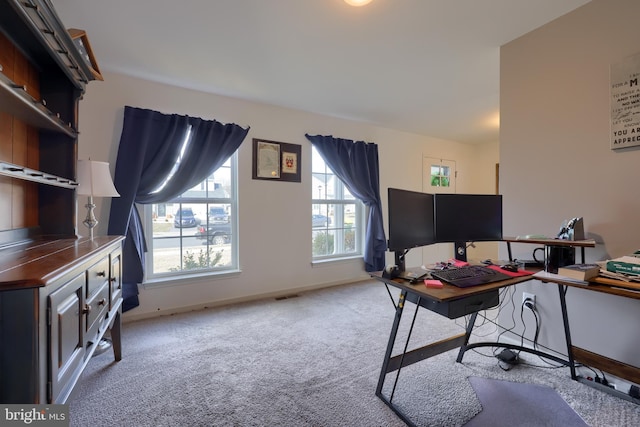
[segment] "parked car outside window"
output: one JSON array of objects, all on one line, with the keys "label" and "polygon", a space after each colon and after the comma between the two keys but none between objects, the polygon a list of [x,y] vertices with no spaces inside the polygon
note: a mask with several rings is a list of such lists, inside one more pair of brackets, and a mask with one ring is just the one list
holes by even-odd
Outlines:
[{"label": "parked car outside window", "polygon": [[200,225],[197,230],[195,234],[196,239],[205,240],[211,245],[221,245],[230,243],[231,239],[231,224],[209,224],[208,226]]},{"label": "parked car outside window", "polygon": [[194,227],[198,225],[199,221],[195,216],[191,208],[182,208],[177,211],[175,217],[174,221],[174,225],[176,228],[187,227]]},{"label": "parked car outside window", "polygon": [[223,207],[209,207],[208,218],[210,224],[221,224],[229,222],[229,216]]},{"label": "parked car outside window", "polygon": [[328,217],[324,215],[318,214],[313,214],[312,217],[312,227],[325,227],[331,224],[331,219]]}]

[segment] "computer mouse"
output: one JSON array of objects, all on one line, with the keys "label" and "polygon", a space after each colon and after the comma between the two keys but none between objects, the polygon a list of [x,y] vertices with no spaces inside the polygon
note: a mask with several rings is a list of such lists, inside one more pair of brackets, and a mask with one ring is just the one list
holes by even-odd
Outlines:
[{"label": "computer mouse", "polygon": [[511,272],[518,272],[518,268],[516,265],[512,264],[506,264],[501,266],[501,269]]}]

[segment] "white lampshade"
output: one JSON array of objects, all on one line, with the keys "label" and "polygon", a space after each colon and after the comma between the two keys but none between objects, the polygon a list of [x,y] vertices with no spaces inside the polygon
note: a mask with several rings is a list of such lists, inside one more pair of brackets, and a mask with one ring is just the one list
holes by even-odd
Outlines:
[{"label": "white lampshade", "polygon": [[86,195],[94,197],[118,197],[120,196],[115,187],[112,180],[109,169],[109,164],[106,162],[87,160],[78,160],[77,167],[77,179],[79,184],[77,188],[78,195]]}]

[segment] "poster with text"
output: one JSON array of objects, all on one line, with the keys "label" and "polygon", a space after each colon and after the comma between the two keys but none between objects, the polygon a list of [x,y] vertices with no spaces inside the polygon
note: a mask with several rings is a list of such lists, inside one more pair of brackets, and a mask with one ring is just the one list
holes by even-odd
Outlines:
[{"label": "poster with text", "polygon": [[639,84],[640,70],[640,52],[619,62],[611,65],[610,73],[611,95],[611,149],[618,149],[636,146],[640,145],[640,88]]}]

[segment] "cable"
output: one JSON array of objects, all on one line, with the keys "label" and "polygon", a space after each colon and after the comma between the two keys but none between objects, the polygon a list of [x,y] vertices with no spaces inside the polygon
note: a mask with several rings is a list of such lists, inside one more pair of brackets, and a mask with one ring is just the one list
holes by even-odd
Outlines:
[{"label": "cable", "polygon": [[[523,301],[521,308],[521,320],[523,324],[523,332],[521,338],[521,346],[524,346],[524,336],[526,332],[526,325],[523,314],[524,310],[524,307],[527,307],[535,317],[536,328],[532,342],[534,350],[541,351],[540,346],[547,350],[555,351],[542,346],[538,343],[539,334],[541,329],[541,319],[538,315],[537,309],[530,299],[528,298]],[[550,366],[543,366],[531,363],[522,362],[528,366],[536,367],[545,369],[549,368],[553,369],[566,367],[564,364],[554,364],[545,359],[543,356],[537,355],[541,361]]]}]

